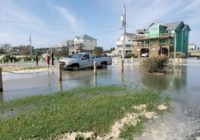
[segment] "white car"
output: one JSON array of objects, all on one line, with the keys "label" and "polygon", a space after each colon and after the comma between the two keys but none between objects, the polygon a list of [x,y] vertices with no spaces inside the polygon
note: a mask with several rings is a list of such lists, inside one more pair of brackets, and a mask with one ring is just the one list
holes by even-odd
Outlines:
[{"label": "white car", "polygon": [[142,52],[141,57],[148,57],[150,55],[147,53],[143,53]]}]

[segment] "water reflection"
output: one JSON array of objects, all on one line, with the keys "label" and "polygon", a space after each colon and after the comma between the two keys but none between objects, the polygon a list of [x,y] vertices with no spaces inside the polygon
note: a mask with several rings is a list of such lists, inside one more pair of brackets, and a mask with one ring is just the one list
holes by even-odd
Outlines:
[{"label": "water reflection", "polygon": [[0,92],[0,102],[3,102],[4,100],[3,92]]},{"label": "water reflection", "polygon": [[123,80],[125,80],[124,77],[124,72],[121,72],[120,77],[121,75],[121,82],[123,85],[125,81]]},{"label": "water reflection", "polygon": [[58,92],[62,92],[63,91],[62,86],[62,81],[59,80],[58,83]]},{"label": "water reflection", "polygon": [[94,85],[96,88],[97,84],[97,75],[94,75]]},{"label": "water reflection", "polygon": [[169,84],[169,82],[166,76],[167,75],[158,75],[148,74],[146,73],[142,75],[142,83],[143,83],[145,87],[149,88],[154,89],[164,90],[168,88]]},{"label": "water reflection", "polygon": [[48,75],[47,78],[48,76],[47,82],[48,80],[48,86],[51,90],[51,75],[49,69],[48,71]]},{"label": "water reflection", "polygon": [[145,87],[153,89],[157,89],[162,91],[165,90],[173,88],[177,90],[182,88],[183,87],[187,84],[187,72],[186,67],[176,67],[173,73],[161,74],[153,74],[145,73],[141,74],[141,80]]},{"label": "water reflection", "polygon": [[82,70],[84,71],[63,71],[63,80],[65,81],[74,80],[72,81],[76,80],[84,84],[89,84],[92,80],[93,76],[93,72],[91,70],[90,72],[85,70],[86,71]]},{"label": "water reflection", "polygon": [[172,75],[171,73],[172,84],[175,89],[178,90],[185,86],[187,83],[187,68],[186,66],[182,66],[180,67],[176,67],[174,72],[173,73]]},{"label": "water reflection", "polygon": [[[143,72],[139,66],[133,65],[125,65],[125,70],[122,74],[119,66],[112,66],[105,69],[97,69],[97,74],[95,77],[92,70],[74,71],[63,71],[63,79],[62,83],[59,83],[58,80],[57,72],[47,71],[46,73],[34,74],[26,75],[26,77],[18,77],[14,79],[12,78],[6,77],[5,84],[4,100],[8,100],[16,98],[19,98],[27,96],[42,94],[46,94],[53,93],[57,91],[67,90],[73,88],[83,86],[116,85],[125,84],[131,87],[140,89],[144,87],[153,89],[157,89],[162,91],[171,89],[178,90],[184,87],[188,84],[187,82],[188,78],[187,73],[188,70],[186,66],[180,67],[175,68],[174,73],[170,73],[162,75],[158,75],[150,74]],[[13,77],[13,74],[8,76]],[[191,83],[191,77],[190,80]]]}]

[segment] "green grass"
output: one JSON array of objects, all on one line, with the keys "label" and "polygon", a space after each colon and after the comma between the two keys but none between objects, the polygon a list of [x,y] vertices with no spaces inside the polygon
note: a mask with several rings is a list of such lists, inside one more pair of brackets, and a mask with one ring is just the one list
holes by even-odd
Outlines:
[{"label": "green grass", "polygon": [[47,66],[28,66],[30,65],[23,66],[19,66],[15,65],[17,66],[13,65],[15,66],[6,65],[1,68],[3,68],[3,72],[10,72],[14,71],[29,70],[37,70],[45,68],[47,68]]},{"label": "green grass", "polygon": [[[149,110],[155,110],[161,99],[159,94],[154,91],[145,90],[139,91],[130,91],[123,86],[106,86],[102,87],[88,87],[75,89],[61,93],[59,93],[52,95],[39,96],[35,96],[13,101],[2,103],[0,103],[0,110],[4,115],[0,120],[0,133],[1,139],[7,140],[12,139],[31,139],[35,138],[44,139],[52,138],[64,133],[68,132],[77,131],[85,132],[86,131],[92,131],[100,135],[107,133],[110,129],[114,122],[123,117],[125,113],[129,112],[134,111],[131,107],[132,105],[147,104]],[[5,114],[10,114],[6,117]]]}]

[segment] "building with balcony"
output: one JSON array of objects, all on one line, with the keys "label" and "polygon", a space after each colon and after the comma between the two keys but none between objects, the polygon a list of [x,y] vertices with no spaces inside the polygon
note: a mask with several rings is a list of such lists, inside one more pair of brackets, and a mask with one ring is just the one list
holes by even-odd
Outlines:
[{"label": "building with balcony", "polygon": [[196,50],[197,49],[197,45],[193,43],[189,43],[189,50]]},{"label": "building with balcony", "polygon": [[[136,34],[130,33],[126,33],[125,38],[125,54],[129,54],[128,53],[132,54],[132,46],[134,45],[134,41],[131,41],[135,38],[133,37],[136,37]],[[116,43],[115,50],[112,51],[112,55],[122,56],[123,52],[123,34],[119,35],[121,36],[116,40]]]},{"label": "building with balcony", "polygon": [[182,52],[186,54],[187,55],[188,54],[188,50],[189,34],[190,28],[188,25],[181,21],[182,22],[175,22],[163,24],[156,23],[152,23],[147,29],[143,29],[137,30],[137,34],[132,41],[135,42],[133,47],[132,50],[134,55],[139,57],[144,56],[146,56],[142,54],[148,54],[148,56],[154,56],[163,55],[170,56],[170,53],[173,53],[175,49],[177,53],[178,52]]},{"label": "building with balcony", "polygon": [[69,55],[70,55],[81,52],[88,52],[92,53],[94,49],[97,45],[97,39],[94,38],[85,34],[85,35],[82,36],[78,36],[73,39],[71,47],[69,47]]}]

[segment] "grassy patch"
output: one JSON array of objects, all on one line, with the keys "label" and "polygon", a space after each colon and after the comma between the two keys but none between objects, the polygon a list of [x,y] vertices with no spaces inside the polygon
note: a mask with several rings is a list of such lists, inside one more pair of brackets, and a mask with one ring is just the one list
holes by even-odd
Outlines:
[{"label": "grassy patch", "polygon": [[36,70],[40,69],[47,68],[47,66],[31,66],[27,65],[23,66],[17,65],[6,65],[2,67],[3,69],[2,68],[3,72],[6,72],[19,71],[24,70]]},{"label": "grassy patch", "polygon": [[120,138],[127,140],[131,140],[136,136],[140,135],[142,132],[143,124],[146,120],[147,119],[141,117],[139,118],[140,120],[137,124],[136,126],[131,125],[127,124],[125,126],[123,129],[122,131],[121,129]]},{"label": "grassy patch", "polygon": [[[80,88],[53,95],[38,96],[30,97],[10,102],[0,103],[0,110],[4,117],[0,118],[0,134],[2,139],[18,139],[39,138],[46,139],[50,137],[56,137],[56,136],[67,132],[78,131],[84,132],[88,131],[92,131],[100,135],[107,133],[110,129],[114,122],[121,118],[128,112],[134,111],[131,107],[132,105],[147,104],[148,109],[152,110],[156,109],[156,107],[160,102],[160,98],[159,94],[153,91],[144,90],[140,91],[131,91],[127,90],[125,86],[103,86],[105,87]],[[9,112],[14,112],[13,114]]]}]

